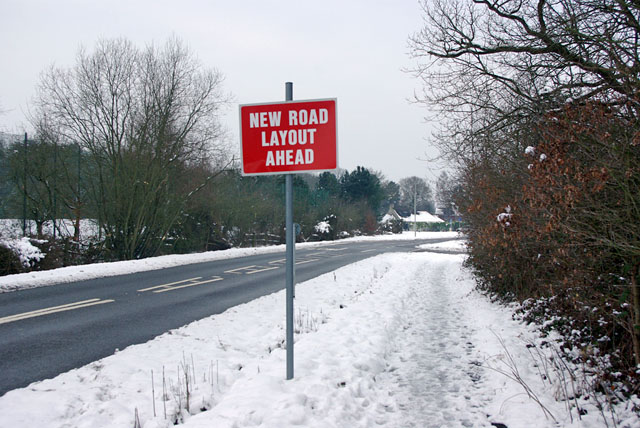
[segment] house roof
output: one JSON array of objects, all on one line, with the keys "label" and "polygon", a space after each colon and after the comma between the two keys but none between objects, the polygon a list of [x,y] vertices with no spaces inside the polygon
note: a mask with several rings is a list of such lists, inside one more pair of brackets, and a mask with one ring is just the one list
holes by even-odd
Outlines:
[{"label": "house roof", "polygon": [[397,219],[392,215],[390,214],[385,214],[381,220],[380,223],[386,223]]},{"label": "house roof", "polygon": [[390,207],[388,211],[385,215],[380,222],[381,223],[385,223],[396,220],[402,220],[402,217],[397,213],[393,207]]},{"label": "house roof", "polygon": [[415,222],[420,223],[441,223],[445,221],[436,216],[431,214],[426,211],[418,211],[414,221],[414,215],[413,214],[409,216],[403,218],[404,222],[411,223]]}]

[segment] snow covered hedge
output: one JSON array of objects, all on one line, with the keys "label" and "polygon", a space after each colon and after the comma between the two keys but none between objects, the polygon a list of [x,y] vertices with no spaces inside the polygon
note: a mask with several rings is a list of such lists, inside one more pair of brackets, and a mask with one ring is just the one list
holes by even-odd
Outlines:
[{"label": "snow covered hedge", "polygon": [[0,240],[0,274],[3,275],[17,273],[22,270],[32,268],[46,256],[39,248],[34,245],[29,238],[24,237],[19,239]]},{"label": "snow covered hedge", "polygon": [[473,268],[481,288],[500,296],[527,303],[526,320],[549,326],[556,333],[562,335],[564,342],[559,351],[600,376],[593,383],[593,390],[612,391],[608,386],[618,381],[624,385],[611,392],[612,400],[622,400],[640,391],[640,210],[640,169],[636,167],[640,158],[640,120],[625,121],[609,107],[596,102],[572,106],[541,119],[534,134],[529,135],[531,146],[514,152],[514,158],[509,161],[479,163],[461,176],[463,191],[458,201],[468,226],[469,250],[468,264]]},{"label": "snow covered hedge", "polygon": [[331,214],[324,217],[323,220],[319,222],[314,226],[313,231],[312,240],[318,240],[322,241],[327,240],[336,240],[337,218],[335,215]]}]

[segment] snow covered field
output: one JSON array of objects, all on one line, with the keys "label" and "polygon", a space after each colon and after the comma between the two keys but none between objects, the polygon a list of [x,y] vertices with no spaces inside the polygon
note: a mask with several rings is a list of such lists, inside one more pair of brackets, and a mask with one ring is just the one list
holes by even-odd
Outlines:
[{"label": "snow covered field", "polygon": [[[592,402],[576,398],[576,403],[587,413],[579,420],[576,412],[568,413],[566,402],[556,400],[559,384],[543,380],[541,366],[535,367],[529,343],[538,343],[534,329],[512,321],[510,309],[498,306],[474,291],[474,279],[462,267],[464,255],[421,252],[375,256],[296,286],[296,315],[295,380],[285,381],[284,292],[275,293],[167,333],[147,343],[126,348],[109,357],[51,379],[0,396],[0,427],[171,427],[176,420],[186,427],[489,427],[498,422],[510,427],[601,427],[606,425]],[[621,427],[639,427],[640,423],[628,409],[618,408]],[[529,390],[510,378],[518,376]],[[458,241],[441,247],[458,248]]]},{"label": "snow covered field", "polygon": [[[21,219],[0,219],[0,237],[6,239],[15,239],[23,236],[23,223]],[[98,231],[96,221],[89,219],[80,219],[81,239],[90,239],[98,236]],[[59,219],[57,222],[59,228],[64,236],[71,237],[74,233],[74,221],[69,219]],[[33,236],[37,233],[36,223],[31,220],[26,220],[26,228],[29,234]],[[53,225],[51,221],[46,221],[43,226],[43,233],[49,236],[53,236]]]}]

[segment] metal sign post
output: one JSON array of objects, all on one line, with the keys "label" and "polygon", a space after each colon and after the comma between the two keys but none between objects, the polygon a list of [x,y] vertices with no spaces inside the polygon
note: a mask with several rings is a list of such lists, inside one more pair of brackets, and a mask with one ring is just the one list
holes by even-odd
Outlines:
[{"label": "metal sign post", "polygon": [[[293,225],[293,175],[290,173],[285,175],[286,223],[286,294],[286,357],[287,361],[286,378],[288,381],[294,377],[294,301],[294,271],[295,233]],[[293,101],[293,82],[286,82],[286,101]]]},{"label": "metal sign post", "polygon": [[329,171],[338,169],[337,130],[337,99],[293,100],[293,83],[285,82],[285,102],[239,105],[240,125],[240,144],[242,164],[241,173],[245,175],[285,174],[286,252],[285,276],[286,284],[286,380],[294,378],[294,329],[295,267],[295,246],[296,226],[293,222],[293,173]]}]

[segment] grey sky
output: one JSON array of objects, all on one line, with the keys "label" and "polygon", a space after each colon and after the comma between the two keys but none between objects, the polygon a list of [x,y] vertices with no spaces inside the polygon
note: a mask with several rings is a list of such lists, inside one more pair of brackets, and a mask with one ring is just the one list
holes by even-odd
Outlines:
[{"label": "grey sky", "polygon": [[225,87],[236,99],[224,116],[234,150],[238,145],[238,104],[279,101],[284,99],[284,82],[294,82],[294,99],[338,98],[339,166],[350,170],[359,165],[383,172],[387,178],[396,180],[413,174],[434,181],[439,165],[421,160],[435,156],[436,152],[427,142],[431,127],[422,120],[428,111],[407,101],[420,87],[419,81],[400,70],[412,64],[408,56],[407,37],[422,27],[421,11],[417,0],[324,0],[320,1],[198,0],[114,0],[97,2],[81,0],[0,0],[0,59],[0,107],[6,112],[0,116],[0,131],[20,132],[26,127],[25,112],[41,71],[53,64],[63,67],[73,66],[79,46],[83,45],[90,50],[99,38],[125,37],[142,46],[153,41],[161,43],[173,35],[187,43],[205,66],[218,69],[226,76]]}]

